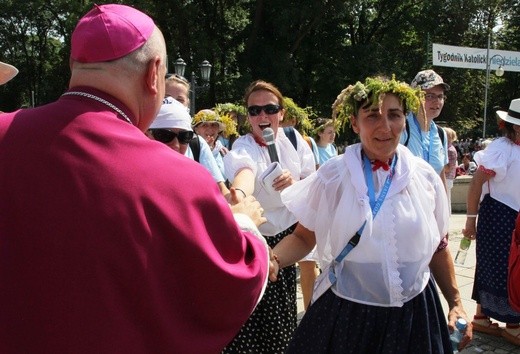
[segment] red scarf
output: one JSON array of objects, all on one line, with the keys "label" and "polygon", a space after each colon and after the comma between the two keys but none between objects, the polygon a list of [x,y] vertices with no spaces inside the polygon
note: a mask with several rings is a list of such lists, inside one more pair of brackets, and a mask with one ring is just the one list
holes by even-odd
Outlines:
[{"label": "red scarf", "polygon": [[261,147],[266,147],[267,145],[265,143],[262,139],[257,137],[258,136],[253,135],[253,137],[256,143]]}]

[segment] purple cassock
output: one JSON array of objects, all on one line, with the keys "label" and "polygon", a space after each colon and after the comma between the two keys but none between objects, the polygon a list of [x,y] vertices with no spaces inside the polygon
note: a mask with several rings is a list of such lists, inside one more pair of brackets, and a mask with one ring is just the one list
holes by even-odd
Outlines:
[{"label": "purple cassock", "polygon": [[[45,106],[0,115],[0,353],[217,353],[233,338],[254,309],[264,288],[267,275],[267,247],[254,235],[240,230],[225,200],[204,168],[160,143],[150,140],[107,104],[85,96],[69,95]],[[103,92],[82,87],[72,89],[96,96],[118,108],[134,122],[136,118],[121,102]]]}]

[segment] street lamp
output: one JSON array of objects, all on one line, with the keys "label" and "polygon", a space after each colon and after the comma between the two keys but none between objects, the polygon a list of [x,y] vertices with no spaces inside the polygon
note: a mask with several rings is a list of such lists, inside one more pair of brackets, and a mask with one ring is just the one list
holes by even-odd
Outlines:
[{"label": "street lamp", "polygon": [[485,140],[486,136],[487,110],[488,92],[489,85],[490,69],[491,61],[496,57],[500,59],[500,63],[498,68],[496,69],[495,74],[496,76],[500,77],[504,75],[504,71],[503,66],[505,58],[501,54],[496,54],[490,57],[489,56],[490,51],[491,33],[488,33],[487,49],[486,56],[486,65],[485,88],[484,108],[483,129],[483,137]]},{"label": "street lamp", "polygon": [[[209,83],[211,72],[211,65],[206,59],[199,65],[200,71],[200,78],[202,82],[201,85],[197,84],[197,78],[199,78],[193,71],[191,72],[190,89],[190,112],[193,116],[195,113],[195,108],[196,90],[203,90],[209,88]],[[174,64],[174,69],[176,74],[180,76],[184,77],[185,70],[187,65],[182,58],[178,58]]]}]

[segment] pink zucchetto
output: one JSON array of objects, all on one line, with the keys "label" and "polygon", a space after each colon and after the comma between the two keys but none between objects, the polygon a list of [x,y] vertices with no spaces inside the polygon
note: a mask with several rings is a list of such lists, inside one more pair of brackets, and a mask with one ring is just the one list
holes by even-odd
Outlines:
[{"label": "pink zucchetto", "polygon": [[72,35],[71,44],[71,58],[76,61],[86,63],[104,62],[114,60],[123,57],[141,47],[150,37],[155,27],[154,21],[147,15],[140,11],[128,6],[115,4],[108,4],[104,5],[97,5],[83,17],[79,21]]}]

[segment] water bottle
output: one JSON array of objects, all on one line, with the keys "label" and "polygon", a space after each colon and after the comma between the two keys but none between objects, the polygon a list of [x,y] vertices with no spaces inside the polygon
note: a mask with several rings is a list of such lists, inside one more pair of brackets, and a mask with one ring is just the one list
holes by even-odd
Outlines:
[{"label": "water bottle", "polygon": [[465,261],[467,254],[467,252],[471,244],[471,239],[465,237],[464,236],[460,242],[459,248],[456,255],[455,259],[455,263],[458,264],[463,265]]},{"label": "water bottle", "polygon": [[458,318],[455,324],[455,328],[453,332],[451,333],[450,338],[452,345],[453,353],[458,353],[458,346],[463,336],[467,327],[467,322],[466,320],[462,318]]}]

